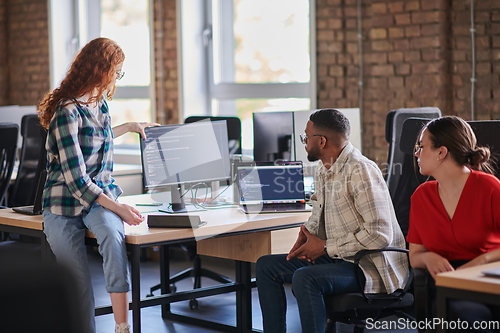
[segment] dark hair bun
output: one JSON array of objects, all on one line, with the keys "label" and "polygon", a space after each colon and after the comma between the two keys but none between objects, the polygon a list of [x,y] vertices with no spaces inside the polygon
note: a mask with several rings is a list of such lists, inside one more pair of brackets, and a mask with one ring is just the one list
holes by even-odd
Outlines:
[{"label": "dark hair bun", "polygon": [[476,148],[470,155],[470,165],[473,166],[477,166],[481,167],[484,163],[488,162],[490,158],[490,149],[486,147],[476,147]]}]

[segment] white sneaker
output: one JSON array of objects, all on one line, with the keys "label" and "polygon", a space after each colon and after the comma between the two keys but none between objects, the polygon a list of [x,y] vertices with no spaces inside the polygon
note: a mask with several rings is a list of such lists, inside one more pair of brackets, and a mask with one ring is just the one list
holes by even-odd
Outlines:
[{"label": "white sneaker", "polygon": [[119,324],[116,324],[115,329],[115,333],[130,333],[130,325],[127,324],[129,323],[123,323]]}]

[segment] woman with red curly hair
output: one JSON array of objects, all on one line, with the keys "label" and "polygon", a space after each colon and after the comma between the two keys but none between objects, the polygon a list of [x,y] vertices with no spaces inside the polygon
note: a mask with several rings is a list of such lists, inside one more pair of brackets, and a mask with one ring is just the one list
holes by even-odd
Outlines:
[{"label": "woman with red curly hair", "polygon": [[122,191],[111,178],[113,167],[113,138],[128,132],[138,132],[144,137],[144,127],[159,125],[150,123],[126,123],[112,128],[105,96],[110,100],[114,92],[116,81],[123,77],[122,67],[125,57],[121,48],[112,40],[105,38],[97,38],[88,43],[75,58],[66,76],[59,87],[45,95],[38,110],[41,123],[48,131],[46,146],[48,159],[47,168],[48,175],[43,194],[43,206],[44,232],[58,263],[67,267],[74,273],[79,287],[77,294],[82,306],[83,319],[90,332],[95,332],[94,299],[84,240],[87,228],[95,235],[103,261],[106,288],[110,295],[116,326],[116,332],[129,332],[128,318],[129,290],[127,258],[125,243],[124,222],[130,225],[140,224],[145,218],[134,208],[116,201]]}]

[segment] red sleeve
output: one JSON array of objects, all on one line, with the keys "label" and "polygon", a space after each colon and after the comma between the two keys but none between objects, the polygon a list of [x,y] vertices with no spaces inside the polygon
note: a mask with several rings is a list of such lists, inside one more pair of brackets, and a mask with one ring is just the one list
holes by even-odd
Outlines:
[{"label": "red sleeve", "polygon": [[500,181],[497,180],[499,179],[495,179],[491,182],[493,183],[492,187],[493,187],[491,199],[491,204],[493,216],[494,223],[496,228],[500,231]]},{"label": "red sleeve", "polygon": [[410,214],[409,221],[409,230],[406,239],[408,243],[418,244],[422,244],[422,242],[418,230],[417,225],[419,224],[419,220],[417,212],[418,210],[422,209],[422,206],[420,198],[422,190],[420,186],[414,193],[411,198]]}]

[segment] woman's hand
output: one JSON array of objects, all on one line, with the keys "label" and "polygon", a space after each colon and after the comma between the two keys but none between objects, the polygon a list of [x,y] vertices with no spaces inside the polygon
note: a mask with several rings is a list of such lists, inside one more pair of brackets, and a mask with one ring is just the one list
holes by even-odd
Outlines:
[{"label": "woman's hand", "polygon": [[147,127],[151,127],[162,126],[158,123],[157,123],[137,122],[133,122],[129,123],[129,132],[132,132],[139,133],[144,140],[146,137],[144,130]]},{"label": "woman's hand", "polygon": [[124,222],[130,225],[137,225],[144,221],[144,218],[137,209],[128,205],[119,203],[111,199],[103,192],[96,200],[96,202],[105,208],[113,212],[119,216]]},{"label": "woman's hand", "polygon": [[457,268],[458,269],[466,268],[485,264],[493,262],[500,261],[500,249],[496,249],[489,252],[484,253],[463,265]]},{"label": "woman's hand", "polygon": [[129,122],[113,127],[113,132],[114,138],[116,138],[128,132],[132,132],[139,133],[144,140],[146,137],[144,130],[147,127],[157,126],[161,126],[161,125],[157,123],[139,122]]},{"label": "woman's hand", "polygon": [[119,208],[115,213],[126,223],[130,225],[137,225],[144,221],[145,217],[141,215],[139,211],[133,207],[130,206],[125,204],[119,204]]},{"label": "woman's hand", "polygon": [[436,275],[440,273],[451,271],[455,270],[448,260],[436,253],[432,252],[426,252],[423,258],[425,264],[427,269],[433,278],[435,279]]}]

